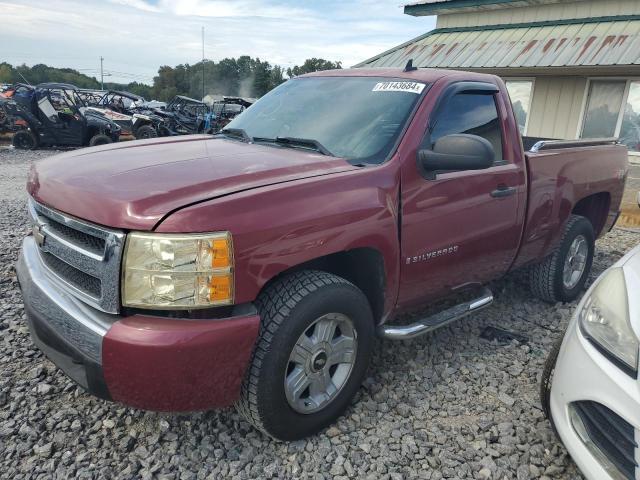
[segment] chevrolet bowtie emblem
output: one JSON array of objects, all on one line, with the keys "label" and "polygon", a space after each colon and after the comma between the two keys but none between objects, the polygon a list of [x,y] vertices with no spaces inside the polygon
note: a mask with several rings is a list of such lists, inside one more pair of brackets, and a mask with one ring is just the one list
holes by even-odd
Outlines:
[{"label": "chevrolet bowtie emblem", "polygon": [[45,235],[43,231],[43,226],[40,224],[35,224],[32,229],[32,233],[35,240],[38,246],[42,247],[44,245],[45,241]]}]

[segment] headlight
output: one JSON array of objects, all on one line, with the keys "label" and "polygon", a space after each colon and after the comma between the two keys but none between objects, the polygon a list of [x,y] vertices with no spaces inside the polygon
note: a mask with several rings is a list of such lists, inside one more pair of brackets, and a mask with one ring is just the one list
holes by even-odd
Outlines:
[{"label": "headlight", "polygon": [[639,344],[638,340],[630,325],[627,292],[623,270],[619,268],[612,268],[599,281],[584,304],[579,316],[580,323],[584,334],[597,346],[612,356],[617,363],[630,373],[637,375]]},{"label": "headlight", "polygon": [[131,233],[127,237],[123,267],[122,300],[123,306],[154,309],[190,309],[233,304],[233,263],[232,240],[229,231],[219,233],[185,235],[173,234]]}]

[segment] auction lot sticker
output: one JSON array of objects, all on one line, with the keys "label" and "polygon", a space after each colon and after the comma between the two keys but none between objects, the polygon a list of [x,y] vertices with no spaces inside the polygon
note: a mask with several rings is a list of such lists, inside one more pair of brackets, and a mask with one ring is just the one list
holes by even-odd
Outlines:
[{"label": "auction lot sticker", "polygon": [[376,84],[372,90],[374,92],[405,92],[419,94],[424,90],[425,84],[417,82],[405,82],[391,81],[389,82],[380,82]]}]

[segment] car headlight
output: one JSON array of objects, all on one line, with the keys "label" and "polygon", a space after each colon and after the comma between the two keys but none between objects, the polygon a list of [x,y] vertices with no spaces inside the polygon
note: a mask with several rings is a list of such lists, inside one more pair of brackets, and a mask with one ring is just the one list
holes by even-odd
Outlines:
[{"label": "car headlight", "polygon": [[176,234],[134,233],[127,235],[122,278],[122,302],[124,306],[153,309],[190,309],[232,304],[234,283],[232,238],[229,232],[184,235]]},{"label": "car headlight", "polygon": [[592,291],[579,314],[579,319],[584,335],[588,338],[598,347],[611,356],[614,361],[629,373],[637,377],[637,371],[639,348],[639,343],[630,323],[626,283],[622,268],[613,268],[604,274]]}]

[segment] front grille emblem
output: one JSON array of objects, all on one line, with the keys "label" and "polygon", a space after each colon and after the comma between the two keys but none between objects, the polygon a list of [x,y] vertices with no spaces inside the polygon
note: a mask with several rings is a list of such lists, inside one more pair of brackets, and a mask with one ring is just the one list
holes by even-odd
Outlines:
[{"label": "front grille emblem", "polygon": [[35,224],[32,229],[32,233],[34,238],[36,242],[39,247],[43,247],[45,242],[46,237],[44,232],[43,229],[43,225],[39,224]]}]

